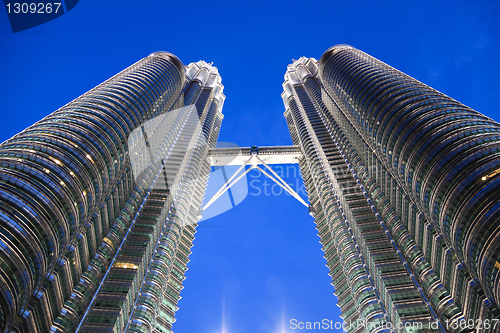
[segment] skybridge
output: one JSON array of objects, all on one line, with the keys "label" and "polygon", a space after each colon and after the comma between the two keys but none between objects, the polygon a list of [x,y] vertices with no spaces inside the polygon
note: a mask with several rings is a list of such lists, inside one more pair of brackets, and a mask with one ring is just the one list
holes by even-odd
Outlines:
[{"label": "skybridge", "polygon": [[[304,201],[269,165],[284,164],[298,164],[302,153],[299,146],[265,146],[261,147],[255,146],[250,147],[240,147],[218,148],[210,149],[208,156],[213,167],[234,166],[240,166],[236,172],[230,177],[205,205],[202,209],[203,212],[249,172],[254,169],[257,169],[277,184],[284,190],[305,206],[309,208],[309,204]],[[246,169],[247,164],[250,168]]]}]

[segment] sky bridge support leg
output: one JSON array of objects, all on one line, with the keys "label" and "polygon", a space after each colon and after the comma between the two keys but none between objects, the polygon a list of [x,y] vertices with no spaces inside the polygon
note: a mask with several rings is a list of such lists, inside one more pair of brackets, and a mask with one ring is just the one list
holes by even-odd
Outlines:
[{"label": "sky bridge support leg", "polygon": [[[253,154],[245,163],[243,163],[240,167],[223,185],[214,195],[207,203],[202,209],[202,212],[210,206],[219,198],[241,179],[252,169],[258,169],[265,175],[272,180],[292,196],[305,206],[309,208],[309,204],[304,201],[280,176],[261,159],[259,158],[257,154]],[[267,172],[262,168],[257,165],[259,164],[264,165],[267,170],[269,170],[271,174]],[[245,167],[247,164],[251,167],[241,174],[240,173]]]}]

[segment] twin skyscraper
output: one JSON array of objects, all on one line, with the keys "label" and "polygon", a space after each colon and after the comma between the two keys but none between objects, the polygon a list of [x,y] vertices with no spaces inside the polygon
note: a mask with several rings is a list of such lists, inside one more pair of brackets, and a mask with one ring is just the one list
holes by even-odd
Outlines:
[{"label": "twin skyscraper", "polygon": [[[0,332],[171,332],[179,296],[211,168],[210,155],[217,143],[225,97],[217,68],[203,61],[185,65],[171,53],[159,52],[151,54],[0,145]],[[294,146],[309,199],[309,209],[314,217],[347,332],[499,332],[500,323],[500,124],[349,45],[338,45],[327,50],[320,59],[300,58],[288,66],[283,85],[284,114]]]}]

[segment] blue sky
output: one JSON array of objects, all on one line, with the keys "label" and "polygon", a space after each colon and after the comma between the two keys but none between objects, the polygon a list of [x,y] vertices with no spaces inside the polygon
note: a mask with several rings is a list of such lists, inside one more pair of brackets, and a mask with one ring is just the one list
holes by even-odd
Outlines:
[{"label": "blue sky", "polygon": [[[161,50],[172,52],[186,64],[200,60],[214,63],[219,69],[225,89],[226,100],[220,140],[243,146],[292,144],[282,115],[284,110],[281,98],[283,76],[289,62],[302,56],[319,58],[326,49],[335,44],[346,43],[358,48],[498,121],[500,117],[500,61],[500,3],[496,1],[302,1],[193,1],[187,2],[161,1],[106,1],[82,0],[70,12],[46,24],[15,34],[11,32],[5,10],[0,10],[0,98],[2,102],[0,130],[0,141],[5,140],[150,53]],[[338,310],[312,219],[302,205],[289,196],[273,194],[257,174],[249,174],[248,180],[256,180],[246,199],[235,208],[202,223],[197,232],[174,331],[178,333],[273,333],[296,332],[288,327],[291,319],[302,321],[338,320]],[[299,177],[292,170],[284,168],[283,173],[293,185]],[[263,194],[266,186],[271,194]]]}]

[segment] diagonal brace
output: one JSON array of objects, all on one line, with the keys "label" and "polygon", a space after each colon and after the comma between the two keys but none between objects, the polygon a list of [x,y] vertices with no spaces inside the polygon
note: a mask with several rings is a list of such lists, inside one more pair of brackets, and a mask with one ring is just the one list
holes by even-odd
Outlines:
[{"label": "diagonal brace", "polygon": [[254,168],[253,166],[248,169],[233,181],[233,180],[245,167],[252,158],[251,156],[222,186],[207,203],[202,209],[202,211],[206,209],[211,205],[221,196],[227,191],[252,169]]},{"label": "diagonal brace", "polygon": [[[261,171],[265,175],[272,180],[306,207],[310,207],[285,181],[256,154],[252,154],[252,156],[244,163],[241,166],[222,186],[207,203],[202,209],[202,211],[206,210],[210,206],[251,170],[255,168]],[[238,176],[239,173],[244,169],[246,165],[250,165],[250,168]],[[265,168],[269,170],[271,174],[270,174],[260,167],[257,164],[261,164],[265,166]]]},{"label": "diagonal brace", "polygon": [[271,169],[268,166],[268,168],[277,178],[277,179],[273,177],[273,176],[269,174],[263,169],[258,166],[255,167],[258,169],[269,178],[272,180],[286,191],[306,207],[309,207],[309,204],[306,203],[289,185],[278,175]]}]

